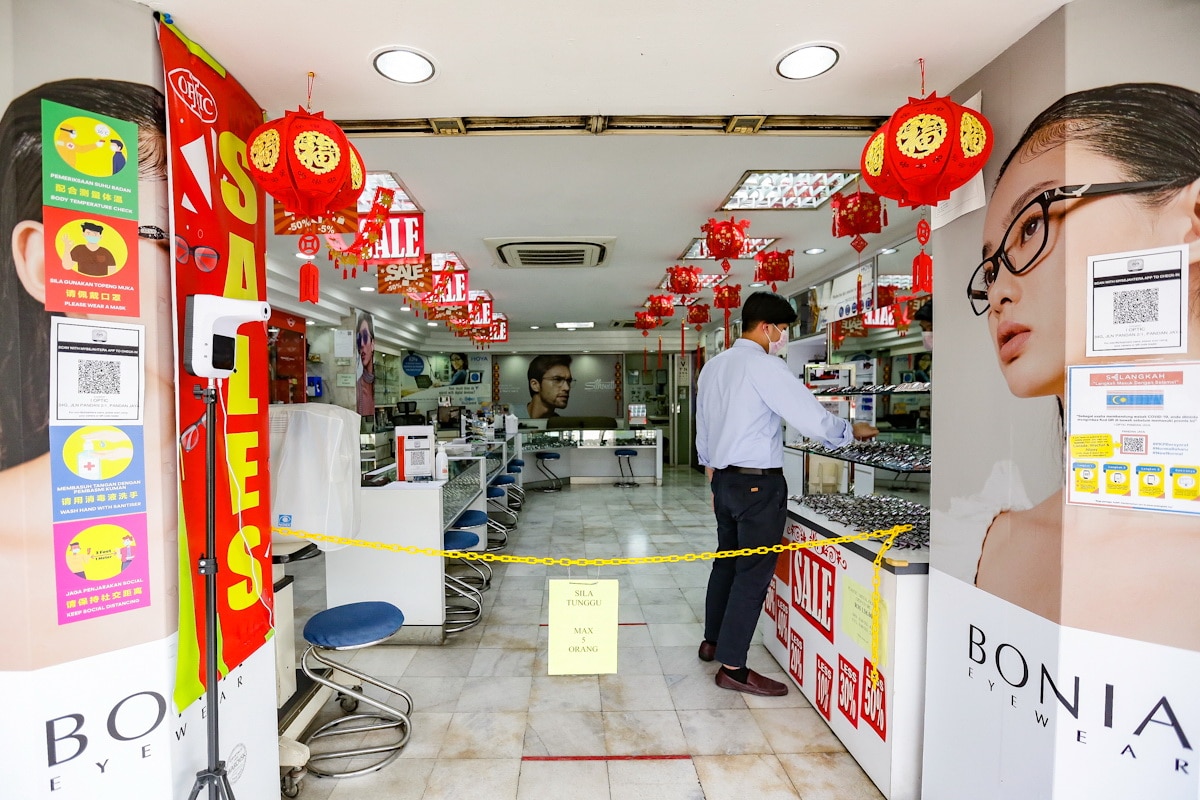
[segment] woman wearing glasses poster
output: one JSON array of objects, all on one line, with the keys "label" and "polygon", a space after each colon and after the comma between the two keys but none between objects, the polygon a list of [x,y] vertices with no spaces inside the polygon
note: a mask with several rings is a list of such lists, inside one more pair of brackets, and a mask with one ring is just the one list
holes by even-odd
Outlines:
[{"label": "woman wearing glasses poster", "polygon": [[375,412],[375,398],[374,389],[375,377],[374,360],[375,338],[372,314],[361,310],[357,315],[355,340],[356,348],[356,404],[358,413],[362,416],[372,416]]},{"label": "woman wearing glasses poster", "polygon": [[[1068,94],[1041,112],[1029,125],[1000,168],[984,223],[982,261],[971,275],[966,297],[987,331],[1000,373],[1014,398],[1054,398],[1061,427],[1066,398],[1066,365],[1085,364],[1082,314],[1070,313],[1089,256],[1186,244],[1190,265],[1190,355],[1200,353],[1200,94],[1172,85],[1122,83]],[[1200,555],[1200,521],[1194,516],[1064,504],[1062,481],[1035,483],[1024,479],[1012,461],[997,461],[982,493],[953,501],[950,514],[957,525],[953,543],[941,538],[936,564],[992,594],[1050,620],[1069,626],[1181,647],[1200,648],[1200,613],[1179,614],[1177,599],[1192,594]],[[1026,446],[1048,456],[1062,445],[1061,428],[1056,436]],[[1147,538],[1130,540],[1138,530]],[[955,563],[945,558],[953,547]]]}]

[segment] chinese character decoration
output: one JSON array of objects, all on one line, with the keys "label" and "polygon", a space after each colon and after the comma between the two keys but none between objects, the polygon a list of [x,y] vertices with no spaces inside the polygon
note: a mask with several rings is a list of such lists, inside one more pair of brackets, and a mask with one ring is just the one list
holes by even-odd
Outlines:
[{"label": "chinese character decoration", "polygon": [[750,225],[748,220],[736,220],[732,217],[727,221],[720,221],[711,218],[700,228],[706,235],[705,244],[710,255],[716,259],[721,259],[722,271],[729,272],[730,268],[729,259],[738,259],[742,254],[746,238],[745,231]]},{"label": "chinese character decoration", "polygon": [[697,333],[701,330],[703,325],[710,322],[710,306],[706,304],[695,303],[687,308],[687,324],[695,326]]},{"label": "chinese character decoration", "polygon": [[794,251],[790,249],[786,251],[775,251],[761,252],[755,255],[757,265],[754,275],[754,283],[769,283],[773,292],[777,290],[777,283],[789,281],[793,276],[793,269],[791,259]]},{"label": "chinese character decoration", "polygon": [[358,269],[367,270],[371,251],[382,235],[394,197],[394,190],[380,187],[376,191],[369,211],[360,217],[359,229],[352,241],[347,244],[342,234],[330,234],[325,237],[328,248],[327,256],[336,270],[341,270],[343,279],[357,276]]},{"label": "chinese character decoration", "polygon": [[648,297],[646,305],[649,313],[661,318],[672,317],[674,314],[674,309],[675,299],[673,295],[652,295]]},{"label": "chinese character decoration", "polygon": [[990,124],[984,116],[933,92],[925,97],[924,59],[920,59],[922,99],[909,97],[909,102],[895,111],[889,119],[869,140],[861,155],[862,177],[875,192],[895,200],[902,206],[933,205],[949,197],[951,192],[964,184],[982,170],[991,152],[994,141]]},{"label": "chinese character decoration", "polygon": [[852,236],[851,245],[860,254],[868,244],[864,238],[862,234],[879,233],[887,223],[886,210],[883,205],[880,195],[856,190],[853,194],[834,193],[831,198],[831,206],[833,213],[832,234],[838,238]]},{"label": "chinese character decoration", "polygon": [[724,342],[727,349],[730,345],[730,321],[731,310],[740,307],[741,302],[740,297],[741,284],[713,286],[714,298],[714,307],[724,309]]},{"label": "chinese character decoration", "polygon": [[700,276],[701,271],[700,267],[675,265],[667,269],[668,280],[667,285],[668,290],[675,294],[686,295],[698,293],[702,288]]},{"label": "chinese character decoration", "polygon": [[[649,331],[658,328],[663,322],[662,318],[647,310],[635,311],[635,328],[642,331],[643,337],[649,337]],[[648,368],[647,360],[648,352],[644,346],[643,353],[643,372]]]},{"label": "chinese character decoration", "polygon": [[929,240],[931,231],[929,222],[922,218],[917,225],[917,238],[921,248],[919,253],[914,258],[912,266],[912,292],[917,293],[926,292],[931,294],[933,290],[932,281],[932,260],[925,250],[925,246]]}]

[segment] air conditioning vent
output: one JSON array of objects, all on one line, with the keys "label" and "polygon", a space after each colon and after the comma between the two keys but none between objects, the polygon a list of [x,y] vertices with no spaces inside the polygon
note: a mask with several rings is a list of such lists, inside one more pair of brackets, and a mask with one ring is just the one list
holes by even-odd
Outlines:
[{"label": "air conditioning vent", "polygon": [[596,267],[604,265],[610,256],[615,237],[565,237],[559,238],[535,237],[515,238],[490,238],[483,240],[495,252],[498,265],[509,268],[559,268]]},{"label": "air conditioning vent", "polygon": [[611,320],[611,328],[628,329],[632,329],[636,328],[635,320],[629,319],[631,320]]}]

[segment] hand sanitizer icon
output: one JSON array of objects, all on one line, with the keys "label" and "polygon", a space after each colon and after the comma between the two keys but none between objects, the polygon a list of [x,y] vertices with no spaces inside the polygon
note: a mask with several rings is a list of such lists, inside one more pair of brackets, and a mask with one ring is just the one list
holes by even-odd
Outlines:
[{"label": "hand sanitizer icon", "polygon": [[101,463],[99,455],[94,448],[94,441],[90,438],[84,436],[83,448],[78,457],[76,472],[80,477],[91,480],[101,480]]}]

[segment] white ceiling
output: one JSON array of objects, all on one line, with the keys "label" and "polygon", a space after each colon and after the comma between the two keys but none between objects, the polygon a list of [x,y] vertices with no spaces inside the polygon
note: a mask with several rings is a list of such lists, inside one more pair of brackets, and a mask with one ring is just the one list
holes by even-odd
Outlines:
[{"label": "white ceiling", "polygon": [[[540,115],[710,115],[755,114],[885,116],[921,89],[917,58],[926,59],[927,91],[949,92],[1060,6],[1065,0],[928,0],[921,4],[876,0],[763,0],[740,2],[704,0],[449,0],[421,3],[387,0],[171,0],[146,4],[171,14],[182,30],[219,59],[273,117],[305,103],[307,72],[317,73],[311,107],[341,120]],[[417,136],[354,139],[369,169],[396,172],[426,212],[426,249],[458,251],[471,269],[471,287],[490,290],[511,321],[513,347],[531,343],[528,327],[563,320],[594,320],[596,331],[535,338],[537,347],[641,347],[640,335],[610,332],[610,321],[629,319],[691,240],[747,169],[856,169],[865,136],[577,134]],[[845,240],[832,240],[828,206],[815,211],[757,211],[736,215],[751,220],[749,235],[779,237],[779,249],[796,249],[796,278],[779,291],[796,291],[847,267],[856,257]],[[595,269],[500,269],[482,240],[488,236],[617,236],[611,261]],[[400,310],[400,300],[360,292],[327,267],[322,274],[322,309],[307,313],[327,322],[353,304],[376,312],[393,343],[450,343]],[[373,72],[372,55],[391,46],[406,46],[429,55],[438,69],[432,81],[414,87],[395,84]],[[808,81],[785,81],[773,69],[780,56],[809,41],[834,44],[843,56],[831,73]],[[312,308],[296,303],[294,238],[272,237],[269,287],[273,303],[295,310]],[[890,205],[890,224],[865,253],[911,237],[916,216]],[[737,261],[732,274],[745,294],[754,262]],[[828,248],[822,257],[798,255],[812,245]]]}]

